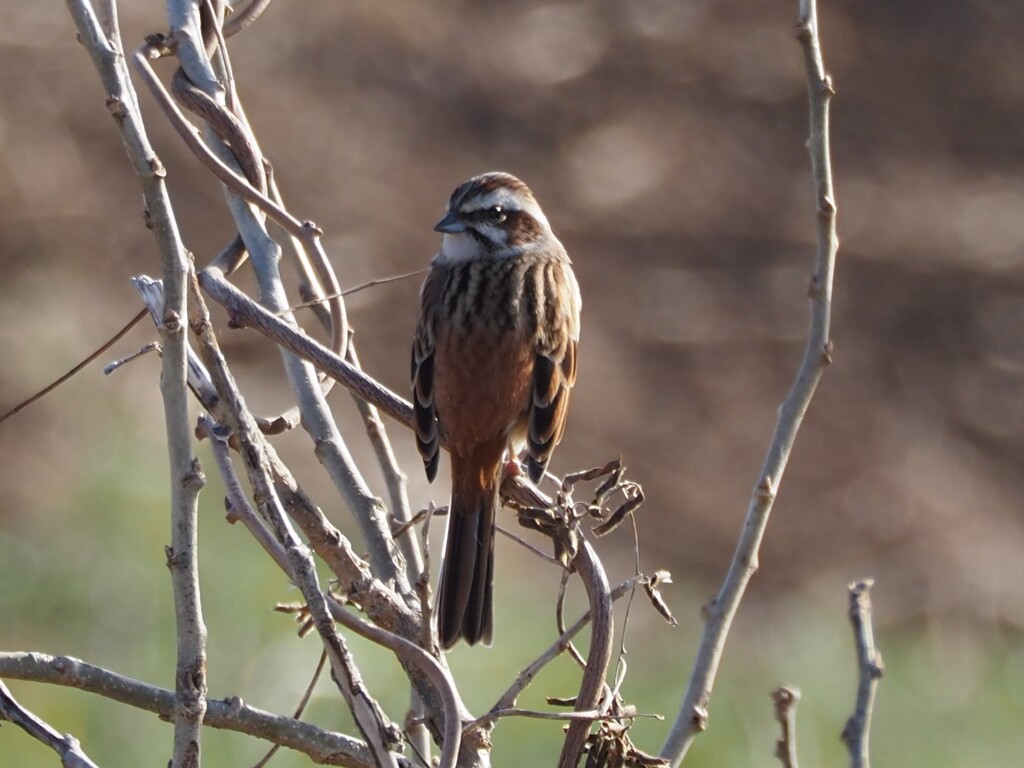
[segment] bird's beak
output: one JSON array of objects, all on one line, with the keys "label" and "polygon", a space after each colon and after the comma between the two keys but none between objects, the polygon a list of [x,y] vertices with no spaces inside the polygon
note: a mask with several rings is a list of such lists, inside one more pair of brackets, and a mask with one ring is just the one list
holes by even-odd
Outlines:
[{"label": "bird's beak", "polygon": [[438,232],[454,234],[466,231],[467,227],[465,223],[460,217],[457,211],[450,211],[434,226],[434,230]]}]

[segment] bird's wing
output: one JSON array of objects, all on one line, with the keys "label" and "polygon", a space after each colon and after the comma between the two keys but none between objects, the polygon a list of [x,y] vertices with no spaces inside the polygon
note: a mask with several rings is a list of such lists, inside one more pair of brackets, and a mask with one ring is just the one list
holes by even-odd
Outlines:
[{"label": "bird's wing", "polygon": [[435,294],[439,287],[434,273],[430,274],[424,283],[421,293],[421,309],[411,353],[411,374],[416,441],[418,450],[422,458],[428,479],[432,481],[435,477],[438,469],[440,440],[434,400],[435,323],[432,307],[436,307]]},{"label": "bird's wing", "polygon": [[532,397],[528,421],[527,445],[528,457],[528,472],[533,482],[538,482],[543,474],[554,450],[561,440],[565,426],[570,390],[575,381],[577,341],[569,340],[557,357],[539,352],[536,356],[534,367]]}]

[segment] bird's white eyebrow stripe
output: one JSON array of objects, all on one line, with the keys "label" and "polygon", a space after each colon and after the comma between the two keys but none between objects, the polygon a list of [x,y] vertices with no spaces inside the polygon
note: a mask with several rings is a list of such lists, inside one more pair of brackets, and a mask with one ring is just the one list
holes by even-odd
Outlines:
[{"label": "bird's white eyebrow stripe", "polygon": [[506,187],[500,187],[481,195],[476,195],[464,200],[459,207],[463,213],[470,213],[489,209],[497,205],[509,210],[522,211],[529,214],[543,226],[548,224],[547,219],[540,207],[532,197],[525,196]]}]

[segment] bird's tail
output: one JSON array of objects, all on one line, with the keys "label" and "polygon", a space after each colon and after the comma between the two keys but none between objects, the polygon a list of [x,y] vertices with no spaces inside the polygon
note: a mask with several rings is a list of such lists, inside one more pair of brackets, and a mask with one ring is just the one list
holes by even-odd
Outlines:
[{"label": "bird's tail", "polygon": [[489,646],[492,640],[493,624],[493,561],[496,511],[498,506],[498,472],[481,471],[473,462],[461,462],[453,456],[453,493],[448,515],[447,537],[438,597],[438,632],[441,646],[446,649],[463,637],[470,646],[479,642]]}]

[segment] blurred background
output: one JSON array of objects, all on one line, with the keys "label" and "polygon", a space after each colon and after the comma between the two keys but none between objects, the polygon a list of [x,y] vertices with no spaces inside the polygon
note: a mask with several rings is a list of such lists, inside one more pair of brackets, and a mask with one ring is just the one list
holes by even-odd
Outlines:
[{"label": "blurred background", "polygon": [[[793,30],[797,2],[633,0],[629,3],[333,2],[274,3],[256,25],[229,41],[241,99],[293,212],[322,226],[328,253],[345,287],[425,267],[439,242],[431,230],[454,186],[472,174],[500,167],[528,181],[574,260],[585,303],[579,375],[567,435],[551,466],[558,474],[622,457],[648,497],[638,516],[641,568],[671,570],[675,583],[665,595],[681,626],[669,629],[641,599],[629,610],[627,699],[644,712],[675,716],[701,630],[699,611],[724,575],[777,415],[802,354],[816,223],[807,156],[806,80]],[[1022,519],[1024,324],[1024,14],[1012,3],[973,0],[959,3],[824,3],[819,11],[826,62],[834,80],[832,143],[840,238],[832,334],[835,352],[796,444],[763,545],[761,563],[732,632],[704,733],[685,764],[697,766],[771,765],[775,730],[768,691],[784,682],[802,688],[798,749],[808,765],[846,762],[838,736],[855,698],[855,664],[844,589],[853,578],[873,577],[878,642],[886,662],[871,739],[875,760],[910,766],[1009,765],[1024,755],[1024,525]],[[156,337],[142,324],[107,355],[41,402],[0,426],[0,649],[69,654],[166,687],[174,684],[173,610],[163,551],[170,538],[158,359],[150,355],[105,378],[99,368]],[[141,193],[103,103],[102,87],[62,5],[0,2],[0,360],[0,412],[75,365],[139,311],[128,277],[160,271],[154,243],[141,217]],[[197,449],[211,481],[202,498],[201,564],[210,641],[210,692],[283,713],[293,709],[317,660],[318,647],[269,608],[298,596],[240,528],[226,525],[212,459],[203,444]],[[552,608],[559,574],[507,540],[499,538],[497,642],[492,650],[458,648],[451,658],[471,709],[482,712],[553,638]],[[14,681],[14,695],[60,730],[74,733],[98,763],[127,764],[170,754],[170,726],[82,693]],[[187,244],[202,265],[234,234],[220,188],[168,129],[148,93],[140,96]],[[404,395],[420,276],[355,293],[347,302],[364,368]],[[291,404],[277,352],[254,332],[223,330],[221,340],[255,412],[273,415]],[[496,765],[553,763],[561,728],[556,723],[505,721],[495,730]],[[357,533],[299,431],[277,441],[301,481],[358,546]],[[394,718],[403,719],[406,690],[390,658],[352,641],[365,675]],[[447,479],[428,487],[410,437],[391,428],[416,507],[447,502]],[[371,485],[385,494],[350,398],[338,386],[329,398]],[[162,2],[120,3],[126,47],[165,27]],[[0,763],[13,766],[54,764],[51,756],[14,727],[0,728]],[[203,747],[218,764],[251,765],[265,745],[210,730]],[[633,572],[632,535],[624,528],[599,544],[615,582]],[[571,695],[578,673],[560,661],[521,703],[539,708],[545,695]],[[309,717],[328,727],[346,728],[343,707],[328,681],[320,683]],[[647,751],[658,751],[669,724],[643,718],[633,737]],[[302,756],[281,752],[272,765],[308,765]]]}]

